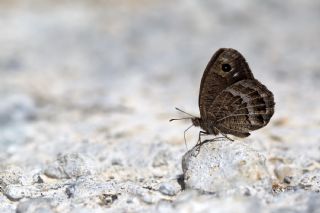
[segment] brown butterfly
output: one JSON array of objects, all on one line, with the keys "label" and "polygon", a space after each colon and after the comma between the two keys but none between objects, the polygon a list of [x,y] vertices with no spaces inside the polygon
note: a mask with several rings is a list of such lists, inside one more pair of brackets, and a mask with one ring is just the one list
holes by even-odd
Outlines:
[{"label": "brown butterfly", "polygon": [[[236,50],[229,48],[221,48],[213,55],[206,68],[202,77],[199,96],[199,101],[200,117],[191,117],[193,126],[199,126],[205,131],[200,131],[199,136],[199,143],[201,143],[200,138],[201,134],[210,135],[218,135],[220,132],[225,138],[229,134],[242,138],[250,136],[249,132],[263,127],[268,124],[274,112],[274,107],[275,103],[273,94],[265,86],[255,79],[244,57]],[[180,119],[171,119],[171,121]],[[180,111],[185,112],[177,108]]]}]

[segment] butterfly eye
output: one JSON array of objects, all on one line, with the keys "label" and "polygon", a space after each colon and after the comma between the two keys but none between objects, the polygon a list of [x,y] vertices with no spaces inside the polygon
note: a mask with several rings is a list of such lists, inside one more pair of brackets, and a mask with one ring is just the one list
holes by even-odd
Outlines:
[{"label": "butterfly eye", "polygon": [[230,64],[222,64],[222,66],[221,67],[224,72],[228,72],[231,71],[232,68]]}]

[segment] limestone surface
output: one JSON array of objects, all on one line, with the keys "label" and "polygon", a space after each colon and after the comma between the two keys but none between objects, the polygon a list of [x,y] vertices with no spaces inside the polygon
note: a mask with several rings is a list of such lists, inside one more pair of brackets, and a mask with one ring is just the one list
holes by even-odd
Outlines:
[{"label": "limestone surface", "polygon": [[[320,168],[320,41],[320,1],[274,0],[264,1],[242,0],[233,1],[215,0],[190,1],[182,0],[165,1],[155,0],[115,1],[95,1],[5,0],[0,3],[0,212],[8,213],[21,212],[70,212],[74,213],[97,212],[203,212],[247,212],[268,213],[293,212],[312,213],[319,212]],[[182,118],[190,116],[176,111],[177,107],[195,116],[199,116],[198,97],[202,74],[213,53],[220,47],[230,47],[238,50],[244,55],[255,77],[271,90],[275,97],[275,114],[267,126],[254,132],[247,138],[241,139],[230,136],[235,141],[222,140],[204,144],[199,151],[195,147],[200,129],[193,127],[187,131],[184,140],[184,132],[191,124],[190,119],[168,122],[173,118]]]},{"label": "limestone surface", "polygon": [[200,146],[196,146],[185,154],[182,161],[182,167],[184,174],[184,180],[186,188],[197,189],[205,192],[214,193],[225,193],[229,191],[242,191],[246,194],[251,194],[250,189],[256,187],[271,191],[272,187],[272,181],[266,165],[266,158],[257,151],[251,148],[248,144],[241,142],[225,140],[219,140],[205,143]]}]

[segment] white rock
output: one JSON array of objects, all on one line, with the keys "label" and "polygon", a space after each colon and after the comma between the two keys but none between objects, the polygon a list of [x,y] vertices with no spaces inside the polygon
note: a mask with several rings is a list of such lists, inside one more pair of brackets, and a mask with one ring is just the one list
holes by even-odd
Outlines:
[{"label": "white rock", "polygon": [[229,190],[243,191],[242,189],[247,187],[250,188],[254,188],[254,186],[261,186],[267,190],[271,189],[271,180],[265,164],[265,157],[245,143],[236,141],[234,142],[224,140],[202,144],[199,153],[196,146],[184,155],[182,162],[182,166],[184,174],[184,179],[186,187],[196,189],[207,192],[225,192]]},{"label": "white rock", "polygon": [[31,213],[35,212],[40,213],[47,213],[56,212],[52,209],[54,208],[50,201],[50,199],[38,198],[34,199],[31,199],[26,201],[20,202],[17,208],[16,212],[19,213]]},{"label": "white rock", "polygon": [[55,162],[48,166],[44,173],[48,176],[54,178],[60,179],[69,178],[74,178],[95,174],[97,170],[97,162],[93,159],[88,156],[78,153],[71,153],[73,154],[68,154],[59,156],[57,160]]},{"label": "white rock", "polygon": [[319,193],[320,191],[320,177],[319,172],[317,169],[316,171],[310,172],[303,175],[300,180],[299,186],[303,188],[304,189]]},{"label": "white rock", "polygon": [[24,185],[30,185],[39,181],[39,173],[40,171],[36,169],[29,171],[24,170],[19,167],[11,165],[12,166],[8,166],[3,169],[0,170],[0,188],[4,188],[9,185],[13,184]]},{"label": "white rock", "polygon": [[170,181],[166,182],[160,184],[159,188],[159,192],[160,192],[165,195],[172,196],[173,196],[180,192],[181,191],[181,187],[175,179],[174,181]]}]

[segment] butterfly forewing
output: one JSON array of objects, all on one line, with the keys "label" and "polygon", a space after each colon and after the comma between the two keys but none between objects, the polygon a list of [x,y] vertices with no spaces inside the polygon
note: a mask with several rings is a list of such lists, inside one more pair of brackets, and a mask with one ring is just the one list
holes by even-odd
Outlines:
[{"label": "butterfly forewing", "polygon": [[225,89],[229,86],[239,81],[246,79],[254,79],[252,74],[247,63],[242,55],[237,51],[233,49],[221,48],[213,55],[207,66],[205,70],[201,81],[199,99],[199,106],[201,117],[204,119],[206,119],[208,111],[212,103],[219,94]]}]

